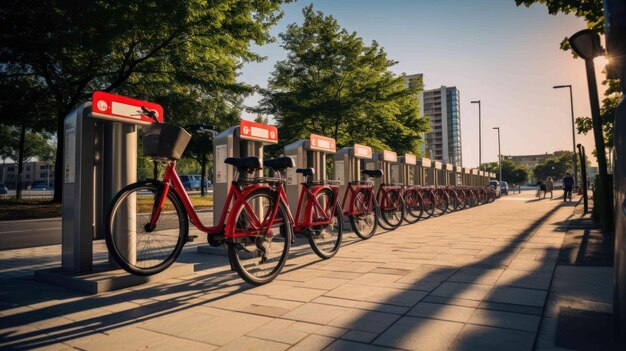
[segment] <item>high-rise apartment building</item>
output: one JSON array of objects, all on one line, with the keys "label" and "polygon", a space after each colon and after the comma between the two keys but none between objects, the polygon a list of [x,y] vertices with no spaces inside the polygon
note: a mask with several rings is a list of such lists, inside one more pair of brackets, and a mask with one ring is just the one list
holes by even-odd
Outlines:
[{"label": "high-rise apartment building", "polygon": [[[460,95],[457,87],[450,87],[442,86],[438,89],[426,90],[420,95],[420,110],[423,115],[429,117],[430,123],[431,131],[424,136],[425,142],[422,148],[422,153],[428,156],[432,159],[455,165],[462,166],[462,150],[460,116]],[[407,87],[414,83],[423,82],[423,74],[405,75],[405,79]]]}]

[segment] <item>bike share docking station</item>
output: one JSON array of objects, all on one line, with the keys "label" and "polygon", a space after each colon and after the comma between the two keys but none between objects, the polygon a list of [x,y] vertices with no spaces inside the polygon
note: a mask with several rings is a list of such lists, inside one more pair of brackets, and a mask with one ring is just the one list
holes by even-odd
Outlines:
[{"label": "bike share docking station", "polygon": [[[364,166],[365,160],[372,159],[372,149],[368,146],[357,144],[352,147],[345,147],[337,151],[334,156],[334,172],[335,178],[338,182],[340,187],[340,194],[345,194],[350,182],[361,181],[361,170],[366,168]],[[341,199],[342,203],[346,199]]]},{"label": "bike share docking station", "polygon": [[306,177],[302,174],[296,173],[296,168],[313,168],[314,172],[309,180],[320,182],[327,180],[327,155],[336,153],[336,144],[335,139],[314,134],[311,134],[309,139],[302,139],[289,144],[284,147],[284,156],[291,157],[294,161],[295,167],[286,169],[286,176],[285,189],[292,215],[296,216],[300,192],[300,184],[307,181]]},{"label": "bike share docking station", "polygon": [[431,167],[432,163],[430,159],[426,158],[420,158],[416,160],[416,184],[422,186],[428,185],[432,185],[433,177],[430,173],[431,173]]},{"label": "bike share docking station", "polygon": [[462,177],[463,175],[463,168],[460,166],[453,166],[452,176],[454,180],[454,185],[457,186],[463,185]]},{"label": "bike share docking station", "polygon": [[397,170],[393,173],[398,173],[397,181],[402,184],[408,186],[417,185],[416,171],[416,167],[417,161],[416,156],[410,154],[406,154],[398,157],[398,163],[391,168]]},{"label": "bike share docking station", "polygon": [[461,180],[463,186],[471,186],[471,180],[470,178],[471,174],[471,169],[466,167],[463,167],[462,169]]},{"label": "bike share docking station", "polygon": [[[231,183],[234,179],[236,169],[224,162],[226,158],[233,157],[237,158],[244,157],[258,157],[261,165],[263,164],[264,146],[278,143],[278,133],[276,127],[264,124],[246,120],[241,120],[239,125],[231,127],[217,134],[214,138],[214,153],[213,208],[213,222],[209,225],[215,225],[218,223],[223,210],[222,206],[216,206],[216,204],[222,204],[226,203],[228,193]],[[227,254],[225,247],[219,246],[202,245],[197,248],[198,253],[203,253],[221,255],[225,256]],[[263,176],[263,169],[261,168],[253,173],[240,174],[241,178],[257,178]]]},{"label": "bike share docking station", "polygon": [[[193,265],[177,263],[162,273],[147,277],[131,275],[107,261],[106,251],[97,250],[98,262],[94,263],[94,240],[103,240],[107,213],[113,197],[121,189],[137,180],[137,126],[147,125],[155,121],[141,113],[143,106],[155,112],[158,119],[163,122],[163,108],[157,104],[97,91],[92,95],[92,100],[81,105],[65,117],[63,138],[64,146],[64,176],[62,212],[62,254],[61,267],[35,271],[35,280],[94,294],[167,279],[193,274]],[[134,250],[136,237],[131,235],[126,242],[128,250]],[[135,229],[136,223],[125,221],[114,225]]]},{"label": "bike share docking station", "polygon": [[380,188],[380,184],[391,185],[399,185],[399,168],[393,166],[396,166],[398,162],[398,157],[396,152],[388,150],[383,150],[383,152],[374,154],[372,159],[364,161],[367,169],[373,169],[371,170],[379,169],[383,171],[382,177],[374,179],[375,188]]},{"label": "bike share docking station", "polygon": [[445,185],[445,177],[443,173],[442,164],[442,162],[438,161],[433,161],[432,164],[431,172],[433,181],[434,182],[430,185],[439,186]]}]

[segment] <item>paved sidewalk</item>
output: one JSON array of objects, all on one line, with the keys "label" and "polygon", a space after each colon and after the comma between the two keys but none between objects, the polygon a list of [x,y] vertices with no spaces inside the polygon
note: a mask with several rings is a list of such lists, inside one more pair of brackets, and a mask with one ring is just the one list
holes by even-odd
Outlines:
[{"label": "paved sidewalk", "polygon": [[[380,233],[369,241],[360,241],[350,234],[336,257],[322,262],[312,253],[298,254],[310,249],[305,246],[295,248],[295,257],[289,260],[282,275],[272,284],[255,288],[242,282],[229,268],[226,257],[197,254],[194,247],[187,248],[180,260],[197,263],[195,275],[94,296],[89,296],[33,281],[30,270],[59,264],[60,246],[0,252],[0,349],[85,350],[131,350],[148,348],[152,350],[318,350],[376,350],[393,348],[411,350],[533,350],[569,216],[573,215],[574,203],[533,199],[533,191],[501,198],[494,203],[405,226],[393,232]],[[98,257],[105,260],[106,254],[102,247],[97,247]]]}]

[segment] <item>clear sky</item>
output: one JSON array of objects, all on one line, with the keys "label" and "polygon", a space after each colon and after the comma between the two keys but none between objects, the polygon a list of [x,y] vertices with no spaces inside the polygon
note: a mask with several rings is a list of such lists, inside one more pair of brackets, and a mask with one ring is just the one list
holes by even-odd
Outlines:
[{"label": "clear sky", "polygon": [[[497,133],[492,127],[501,126],[501,146],[503,155],[535,154],[564,149],[571,150],[572,144],[569,94],[566,89],[553,90],[552,85],[572,83],[574,91],[574,116],[590,115],[587,89],[583,60],[573,60],[571,55],[558,49],[563,38],[585,28],[584,21],[571,15],[550,16],[545,6],[517,7],[512,0],[320,0],[316,1],[301,1],[283,6],[285,16],[271,31],[275,35],[283,31],[289,23],[303,23],[301,9],[312,2],[315,9],[336,18],[342,27],[355,32],[368,43],[375,39],[386,50],[389,58],[399,62],[391,69],[396,73],[423,73],[426,90],[444,85],[458,87],[461,99],[461,120],[464,166],[474,167],[478,165],[478,106],[470,104],[471,100],[482,100],[482,162],[496,161],[498,152]],[[267,57],[265,62],[245,65],[239,80],[265,87],[276,62],[286,57],[278,39],[276,43],[255,48],[257,52]],[[589,155],[593,147],[593,136],[576,135],[577,142],[583,142]],[[245,100],[246,106],[255,106],[260,97],[252,96]],[[598,80],[601,80],[601,67],[597,65]],[[244,113],[244,119],[253,117]]]}]

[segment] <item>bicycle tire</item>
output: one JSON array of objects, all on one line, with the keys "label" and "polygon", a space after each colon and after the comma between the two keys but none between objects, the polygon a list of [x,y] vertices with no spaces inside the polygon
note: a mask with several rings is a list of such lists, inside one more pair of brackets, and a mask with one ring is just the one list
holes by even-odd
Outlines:
[{"label": "bicycle tire", "polygon": [[[405,204],[400,189],[394,189],[388,192],[394,194],[394,204],[397,199],[398,202],[393,210],[382,210],[379,203],[380,218],[383,222],[378,224],[383,228],[389,230],[394,230],[401,226],[405,216]],[[397,219],[392,221],[392,217],[393,218]]]},{"label": "bicycle tire", "polygon": [[424,206],[423,216],[422,218],[426,219],[431,217],[434,216],[435,208],[435,195],[433,190],[431,189],[430,189],[426,191],[425,196],[422,197],[424,201]]},{"label": "bicycle tire", "polygon": [[405,192],[405,221],[410,224],[413,224],[417,222],[422,218],[423,210],[423,201],[422,197],[419,192],[415,189],[410,189]]},{"label": "bicycle tire", "polygon": [[[164,208],[173,207],[174,211],[161,212],[156,229],[148,230],[147,225],[151,217],[152,210],[143,212],[144,220],[132,231],[129,222],[124,222],[124,217],[117,217],[121,206],[125,205],[125,200],[129,199],[128,207],[141,211],[141,205],[136,207],[137,199],[141,190],[157,195],[163,185],[162,181],[150,180],[131,184],[125,187],[116,194],[106,216],[107,220],[104,236],[107,247],[112,258],[120,267],[129,273],[141,276],[153,275],[163,271],[173,264],[181,252],[188,238],[189,225],[186,211],[177,195],[171,188],[168,192]],[[131,231],[136,233],[136,243],[124,246],[124,238],[117,235],[120,230],[114,229],[116,225],[120,227],[128,226]],[[156,239],[158,228],[169,225],[178,226],[178,233],[171,234],[167,229]],[[169,250],[158,249],[154,251],[148,246],[152,243],[164,243],[166,239],[170,243]],[[136,249],[140,248],[149,250],[144,254],[133,252],[132,247]],[[127,218],[130,221],[138,222],[139,214]],[[176,220],[169,220],[167,216],[176,213]],[[159,254],[163,254],[161,259],[154,259]],[[132,194],[136,194],[134,198],[129,198]],[[145,244],[138,245],[139,240]],[[153,260],[155,264],[147,265]],[[127,254],[122,253],[131,249]],[[144,193],[143,197],[149,196]]]},{"label": "bicycle tire", "polygon": [[[349,220],[353,231],[360,239],[365,240],[370,239],[376,232],[378,225],[379,211],[377,202],[372,189],[369,192],[368,189],[361,189],[354,197],[352,201],[356,203],[352,205],[358,210],[366,214],[353,215],[349,215]],[[363,201],[367,198],[368,192],[372,198],[373,211],[362,207]],[[364,230],[362,224],[372,225],[369,230]],[[358,201],[360,198],[364,200]],[[368,217],[373,215],[373,218]]]},{"label": "bicycle tire", "polygon": [[[320,228],[311,228],[313,232],[309,232],[307,236],[312,249],[321,259],[328,259],[334,256],[338,252],[342,242],[343,228],[343,221],[342,212],[338,203],[335,207],[334,214],[330,214],[333,218],[330,224],[324,228],[321,226],[317,226]],[[330,189],[323,189],[317,194],[328,197],[324,204],[329,204],[331,207],[336,201],[334,194]],[[328,227],[336,228],[336,236],[328,232]],[[324,210],[330,212],[331,208],[327,208]],[[325,218],[327,218],[328,214],[324,214]],[[320,203],[323,201],[316,200]]]},{"label": "bicycle tire", "polygon": [[[256,286],[266,284],[275,279],[282,270],[287,259],[293,235],[293,225],[289,220],[288,210],[282,202],[278,204],[278,211],[275,218],[274,224],[281,224],[275,229],[274,225],[271,230],[273,234],[270,240],[276,239],[279,244],[280,256],[273,256],[268,258],[267,251],[271,249],[272,244],[265,235],[253,235],[227,240],[228,256],[232,267],[244,281]],[[247,195],[245,203],[253,204],[257,211],[265,214],[264,222],[268,219],[267,217],[275,205],[277,198],[276,193],[267,188],[260,188]],[[232,209],[230,215],[235,216],[236,230],[249,230],[247,216],[249,216],[245,210],[244,203],[236,208]],[[265,270],[270,271],[256,276],[255,272],[263,269],[262,265],[266,264],[269,259],[275,262],[274,266]],[[266,199],[268,203],[261,203],[262,198]]]}]

